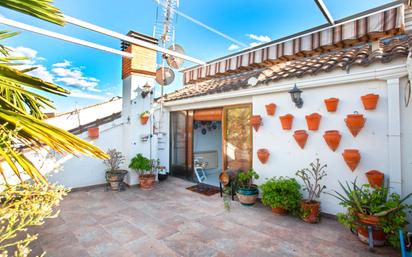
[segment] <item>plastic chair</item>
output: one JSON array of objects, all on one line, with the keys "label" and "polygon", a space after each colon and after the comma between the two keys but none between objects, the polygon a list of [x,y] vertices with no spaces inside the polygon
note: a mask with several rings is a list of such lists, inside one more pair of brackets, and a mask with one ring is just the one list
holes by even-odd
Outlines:
[{"label": "plastic chair", "polygon": [[[403,230],[401,229],[399,229],[400,245],[401,247],[402,257],[412,257],[412,255],[410,251],[408,251],[405,245],[405,242],[403,234]],[[407,237],[408,247],[412,246],[411,245],[410,238],[412,237],[412,233],[410,232],[408,232]]]}]

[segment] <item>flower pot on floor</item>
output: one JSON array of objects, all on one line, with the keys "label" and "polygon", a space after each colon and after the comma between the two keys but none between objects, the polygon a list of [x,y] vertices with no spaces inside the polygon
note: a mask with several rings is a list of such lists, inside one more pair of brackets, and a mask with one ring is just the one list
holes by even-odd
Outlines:
[{"label": "flower pot on floor", "polygon": [[365,174],[371,187],[375,187],[374,188],[378,187],[382,187],[384,180],[384,173],[381,172],[377,170],[371,170],[367,172]]},{"label": "flower pot on floor", "polygon": [[369,94],[362,96],[361,99],[365,110],[372,110],[376,109],[377,103],[379,99],[379,95],[375,94]]},{"label": "flower pot on floor", "polygon": [[119,191],[123,189],[123,182],[124,178],[127,173],[127,171],[125,170],[117,170],[119,171],[106,172],[106,179],[109,184],[111,189],[114,191]]},{"label": "flower pot on floor", "polygon": [[141,189],[143,189],[148,190],[153,188],[155,184],[155,175],[153,174],[145,174],[143,175],[139,175],[139,184]]},{"label": "flower pot on floor", "polygon": [[168,177],[168,173],[163,173],[165,174],[159,173],[158,175],[158,179],[159,181],[163,181],[167,179]]},{"label": "flower pot on floor", "polygon": [[306,131],[304,130],[296,130],[294,133],[293,137],[294,137],[298,145],[299,145],[303,150],[307,141],[308,135]]},{"label": "flower pot on floor", "polygon": [[307,125],[309,130],[316,131],[320,128],[319,127],[320,121],[322,116],[318,113],[313,113],[309,115],[306,115],[306,119]]},{"label": "flower pot on floor", "polygon": [[255,129],[256,133],[259,129],[262,123],[262,117],[259,115],[254,115],[252,116],[251,116],[250,120],[252,127]]},{"label": "flower pot on floor", "polygon": [[253,185],[252,188],[238,188],[236,194],[241,204],[246,206],[250,206],[255,204],[257,197],[259,193],[257,186]]},{"label": "flower pot on floor", "polygon": [[338,130],[330,130],[325,132],[323,136],[323,137],[325,141],[331,150],[334,151],[337,149],[339,145],[341,140],[341,136]]},{"label": "flower pot on floor", "polygon": [[361,158],[361,156],[358,149],[345,149],[343,154],[342,155],[348,167],[353,171],[355,170],[359,163]]},{"label": "flower pot on floor", "polygon": [[372,234],[373,242],[374,246],[383,246],[385,243],[386,238],[386,234],[383,231],[383,230],[378,227],[379,221],[379,217],[375,216],[364,215],[360,213],[359,212],[358,217],[359,225],[356,230],[358,235],[358,239],[362,242],[366,244],[369,244],[368,226],[372,226]]},{"label": "flower pot on floor", "polygon": [[272,116],[274,116],[276,109],[276,104],[272,103],[265,105],[266,110],[267,114],[267,115]]},{"label": "flower pot on floor", "polygon": [[258,159],[260,160],[262,164],[265,164],[267,161],[270,155],[269,151],[266,149],[259,149],[257,152]]},{"label": "flower pot on floor", "polygon": [[320,202],[316,201],[308,201],[302,200],[300,205],[302,213],[302,218],[305,222],[310,223],[318,223],[320,219]]},{"label": "flower pot on floor", "polygon": [[272,213],[279,215],[285,215],[287,214],[287,210],[283,208],[279,207],[277,208],[272,208]]},{"label": "flower pot on floor", "polygon": [[281,122],[282,128],[284,130],[290,130],[292,129],[292,125],[294,116],[291,114],[287,114],[283,116],[280,116],[279,118]]},{"label": "flower pot on floor", "polygon": [[345,120],[346,125],[350,131],[355,138],[364,126],[366,120],[365,119],[362,114],[358,114],[356,113],[354,114],[349,114]]},{"label": "flower pot on floor", "polygon": [[91,127],[87,129],[88,131],[88,137],[92,139],[97,139],[99,136],[99,127]]},{"label": "flower pot on floor", "polygon": [[337,98],[329,98],[324,100],[326,107],[327,111],[330,112],[336,112],[339,101],[339,99]]}]

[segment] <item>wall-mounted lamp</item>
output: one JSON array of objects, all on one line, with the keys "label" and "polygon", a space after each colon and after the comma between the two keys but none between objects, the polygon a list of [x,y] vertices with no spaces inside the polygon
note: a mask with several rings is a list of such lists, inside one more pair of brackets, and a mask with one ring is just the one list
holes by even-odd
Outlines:
[{"label": "wall-mounted lamp", "polygon": [[289,92],[291,95],[292,100],[295,104],[297,108],[301,108],[303,105],[303,101],[301,97],[302,90],[299,89],[296,84],[294,86]]},{"label": "wall-mounted lamp", "polygon": [[144,98],[150,93],[152,93],[152,88],[148,83],[147,81],[146,83],[142,88],[141,94],[142,98]]}]

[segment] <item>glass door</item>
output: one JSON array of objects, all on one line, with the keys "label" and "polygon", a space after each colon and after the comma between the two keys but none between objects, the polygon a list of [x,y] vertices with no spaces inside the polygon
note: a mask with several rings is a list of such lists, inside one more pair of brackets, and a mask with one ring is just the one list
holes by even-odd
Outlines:
[{"label": "glass door", "polygon": [[223,127],[222,131],[223,137],[223,152],[222,150],[223,158],[223,169],[229,172],[248,171],[252,166],[252,128],[250,124],[250,119],[252,112],[251,104],[244,105],[225,107],[223,111]]},{"label": "glass door", "polygon": [[170,171],[171,175],[183,178],[190,178],[192,174],[192,149],[192,142],[191,144],[192,137],[192,133],[187,132],[192,130],[192,127],[190,119],[191,114],[187,111],[177,111],[175,112],[171,112],[170,117]]}]

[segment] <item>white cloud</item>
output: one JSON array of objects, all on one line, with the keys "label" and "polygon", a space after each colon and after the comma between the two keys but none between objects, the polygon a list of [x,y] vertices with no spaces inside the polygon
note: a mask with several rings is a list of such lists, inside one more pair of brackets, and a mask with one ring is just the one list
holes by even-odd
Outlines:
[{"label": "white cloud", "polygon": [[249,44],[251,46],[249,47],[253,47],[261,45],[263,43],[257,42],[253,42]]},{"label": "white cloud", "polygon": [[239,49],[240,47],[239,46],[235,44],[231,44],[228,48],[229,51],[233,51]]},{"label": "white cloud", "polygon": [[71,62],[67,60],[65,60],[62,62],[53,64],[52,66],[55,67],[64,67],[62,68],[66,67],[71,66]]},{"label": "white cloud", "polygon": [[82,71],[79,67],[72,67],[69,61],[65,60],[64,62],[55,64],[53,66],[52,73],[57,77],[55,82],[61,82],[67,86],[75,87],[87,90],[94,92],[101,92],[101,90],[97,89],[98,84],[99,80],[93,77],[85,77]]},{"label": "white cloud", "polygon": [[260,36],[253,34],[247,34],[246,36],[261,43],[266,43],[271,41],[271,38],[269,36],[259,35]]},{"label": "white cloud", "polygon": [[54,79],[54,78],[53,74],[50,73],[45,66],[41,65],[35,65],[36,69],[27,73],[28,74],[32,76],[36,77],[48,82],[53,83]]}]

